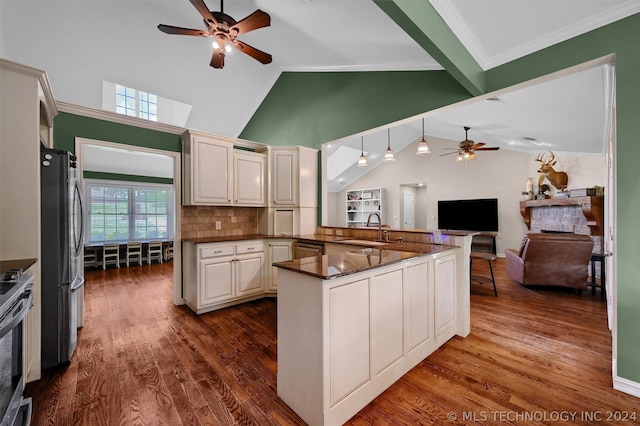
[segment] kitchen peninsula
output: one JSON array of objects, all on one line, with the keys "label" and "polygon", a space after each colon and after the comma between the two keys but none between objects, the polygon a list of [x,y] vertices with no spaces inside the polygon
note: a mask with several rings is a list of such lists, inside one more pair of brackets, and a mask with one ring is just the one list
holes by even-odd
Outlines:
[{"label": "kitchen peninsula", "polygon": [[454,245],[400,243],[382,247],[363,247],[333,254],[275,263],[278,268],[278,395],[310,425],[337,425],[345,422],[407,372],[456,334],[465,338],[470,332],[468,259],[471,235],[456,236]]}]

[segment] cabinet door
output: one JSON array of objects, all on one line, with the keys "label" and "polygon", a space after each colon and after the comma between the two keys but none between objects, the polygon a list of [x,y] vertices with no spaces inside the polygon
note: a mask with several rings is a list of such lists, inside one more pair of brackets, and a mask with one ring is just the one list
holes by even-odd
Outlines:
[{"label": "cabinet door", "polygon": [[265,206],[265,189],[264,184],[266,161],[264,155],[252,153],[242,153],[234,152],[234,204],[238,205],[261,206]]},{"label": "cabinet door", "polygon": [[273,204],[279,206],[294,206],[298,204],[298,199],[297,195],[298,187],[298,155],[297,151],[289,150],[272,151],[272,162],[273,166],[272,185]]},{"label": "cabinet door", "polygon": [[269,248],[269,266],[268,270],[270,271],[268,291],[277,291],[277,272],[278,268],[270,266],[276,262],[287,261],[292,259],[292,242],[277,242],[275,243],[270,243]]},{"label": "cabinet door", "polygon": [[225,259],[200,261],[200,271],[201,273],[199,286],[200,288],[200,295],[198,303],[198,308],[204,307],[210,305],[232,299],[234,296],[234,289],[233,282],[234,280],[233,261],[230,257]]},{"label": "cabinet door", "polygon": [[197,136],[192,136],[193,147],[191,159],[192,167],[191,185],[192,189],[192,204],[220,205],[231,204],[233,183],[231,173],[233,154],[233,144]]},{"label": "cabinet door", "polygon": [[428,341],[432,334],[430,328],[432,323],[429,319],[433,314],[431,307],[429,293],[429,262],[425,262],[407,267],[406,272],[405,299],[405,350],[408,354],[424,342]]},{"label": "cabinet door", "polygon": [[257,293],[261,293],[263,290],[262,280],[263,260],[264,258],[262,253],[251,256],[245,256],[237,258],[236,263],[236,296],[244,296]]},{"label": "cabinet door", "polygon": [[370,327],[369,280],[365,279],[329,289],[329,316],[330,395],[330,405],[332,406],[365,384],[370,381]]},{"label": "cabinet door", "polygon": [[373,373],[374,377],[381,373],[394,363],[402,358],[404,353],[403,340],[403,327],[403,270],[397,270],[387,273],[374,276],[371,280],[371,356]]},{"label": "cabinet door", "polygon": [[434,268],[435,284],[435,328],[436,338],[446,333],[451,327],[455,327],[456,312],[455,277],[455,256],[448,256],[442,258],[436,259]]}]

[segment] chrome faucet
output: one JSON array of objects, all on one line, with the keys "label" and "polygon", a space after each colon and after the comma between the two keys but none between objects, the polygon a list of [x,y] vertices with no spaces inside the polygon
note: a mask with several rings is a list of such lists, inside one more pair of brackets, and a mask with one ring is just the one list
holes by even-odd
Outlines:
[{"label": "chrome faucet", "polygon": [[382,229],[381,218],[379,214],[380,213],[374,212],[369,214],[367,221],[367,227],[370,227],[371,221],[372,216],[376,216],[378,220],[378,236],[377,240],[382,242]]}]

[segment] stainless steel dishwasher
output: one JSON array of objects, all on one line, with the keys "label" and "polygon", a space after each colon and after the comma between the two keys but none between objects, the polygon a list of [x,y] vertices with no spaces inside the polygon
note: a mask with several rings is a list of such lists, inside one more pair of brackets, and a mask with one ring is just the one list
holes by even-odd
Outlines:
[{"label": "stainless steel dishwasher", "polygon": [[296,259],[307,257],[312,257],[322,255],[324,250],[324,244],[320,243],[317,244],[304,242],[297,242],[293,244],[293,258]]}]

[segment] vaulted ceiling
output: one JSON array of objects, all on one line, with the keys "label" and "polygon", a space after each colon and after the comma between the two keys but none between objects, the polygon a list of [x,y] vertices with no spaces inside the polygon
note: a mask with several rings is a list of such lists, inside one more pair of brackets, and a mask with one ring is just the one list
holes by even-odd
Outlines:
[{"label": "vaulted ceiling", "polygon": [[[425,44],[394,22],[392,7],[433,7],[473,60],[479,70],[486,70],[640,11],[640,2],[636,0],[589,0],[585,1],[565,0],[422,0],[230,0],[224,4],[224,12],[239,20],[260,8],[271,16],[271,26],[242,35],[241,40],[274,56],[272,64],[263,65],[237,50],[228,55],[224,70],[209,67],[212,48],[209,39],[165,34],[156,29],[159,23],[204,30],[201,16],[188,0],[93,0],[80,2],[69,0],[0,0],[0,57],[47,70],[57,100],[99,109],[102,104],[102,80],[114,82],[194,105],[186,127],[231,136],[238,136],[282,72],[299,71],[446,70],[455,74],[458,65],[433,37]],[[518,149],[517,142],[534,126],[538,131],[548,122],[550,132],[557,123],[550,106],[559,106],[558,98],[566,101],[583,123],[590,123],[584,117],[593,117],[602,122],[603,112],[592,104],[605,98],[608,71],[600,70],[572,78],[545,89],[503,96],[505,115],[500,117],[489,110],[501,107],[484,102],[470,103],[428,118],[427,134],[459,141],[463,135],[460,123],[472,126],[478,132],[475,139]],[[397,129],[396,134],[406,134],[408,144],[421,132],[419,121],[414,121],[405,129]],[[527,116],[527,105],[549,110],[547,116]],[[602,153],[602,133],[584,125],[585,134],[597,134],[599,144],[592,151]],[[220,10],[220,1],[206,0],[209,10]],[[415,26],[420,27],[419,16],[414,16]]]}]

